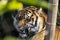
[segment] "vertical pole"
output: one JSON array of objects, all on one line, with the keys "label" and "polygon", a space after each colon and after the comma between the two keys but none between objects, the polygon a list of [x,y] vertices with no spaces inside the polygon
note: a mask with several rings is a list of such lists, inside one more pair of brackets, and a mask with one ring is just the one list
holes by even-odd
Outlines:
[{"label": "vertical pole", "polygon": [[49,1],[51,4],[51,9],[48,10],[48,19],[46,25],[47,26],[46,29],[48,33],[45,37],[45,40],[54,40],[55,31],[56,25],[57,16],[58,6],[58,1],[60,0],[49,0]]}]

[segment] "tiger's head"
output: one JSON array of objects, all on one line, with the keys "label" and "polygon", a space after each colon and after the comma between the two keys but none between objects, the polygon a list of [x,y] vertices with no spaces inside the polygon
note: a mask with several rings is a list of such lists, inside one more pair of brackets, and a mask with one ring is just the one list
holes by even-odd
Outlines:
[{"label": "tiger's head", "polygon": [[23,38],[30,37],[41,31],[41,30],[43,27],[43,25],[44,19],[40,13],[42,13],[42,9],[40,9],[42,8],[38,9],[35,7],[32,6],[28,7],[24,8],[26,9],[21,10],[20,9],[15,17],[12,16],[14,20],[13,24],[16,29],[18,30],[19,34],[19,36]]}]

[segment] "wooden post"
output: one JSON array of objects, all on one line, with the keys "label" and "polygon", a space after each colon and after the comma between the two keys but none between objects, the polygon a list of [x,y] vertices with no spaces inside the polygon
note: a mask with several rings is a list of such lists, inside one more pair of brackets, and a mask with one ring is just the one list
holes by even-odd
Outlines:
[{"label": "wooden post", "polygon": [[45,40],[54,40],[55,31],[56,25],[57,16],[58,6],[58,1],[60,0],[49,0],[49,2],[50,2],[52,6],[51,5],[51,9],[48,10],[48,19],[46,25],[47,25],[46,29],[48,33],[45,38]]}]

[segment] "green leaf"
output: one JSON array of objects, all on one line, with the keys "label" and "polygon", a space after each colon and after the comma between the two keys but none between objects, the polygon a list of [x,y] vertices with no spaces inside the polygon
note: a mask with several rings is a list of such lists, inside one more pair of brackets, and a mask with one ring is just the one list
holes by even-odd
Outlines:
[{"label": "green leaf", "polygon": [[21,2],[13,1],[8,4],[8,9],[11,10],[19,9],[23,9],[23,4]]},{"label": "green leaf", "polygon": [[16,37],[9,36],[5,36],[3,40],[22,40]]}]

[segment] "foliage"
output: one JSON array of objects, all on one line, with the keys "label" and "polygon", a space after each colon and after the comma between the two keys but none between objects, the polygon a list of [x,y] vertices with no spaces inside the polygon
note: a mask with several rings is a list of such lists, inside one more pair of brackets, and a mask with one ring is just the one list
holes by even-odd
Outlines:
[{"label": "foliage", "polygon": [[57,20],[57,25],[59,25],[60,27],[60,11],[58,11]]},{"label": "foliage", "polygon": [[[42,0],[17,0],[25,4],[37,6],[39,6],[46,9],[50,8],[51,5],[47,2]],[[47,7],[47,5],[48,5],[48,6]]]},{"label": "foliage", "polygon": [[16,37],[9,36],[5,36],[3,40],[22,40]]},{"label": "foliage", "polygon": [[17,0],[12,0],[8,2],[8,0],[1,0],[0,3],[0,15],[1,15],[5,12],[11,10],[22,9],[23,8],[23,4],[21,2],[17,2]]},{"label": "foliage", "polygon": [[9,3],[8,4],[8,8],[9,10],[18,9],[22,9],[23,8],[23,4],[21,2],[13,1]]}]

